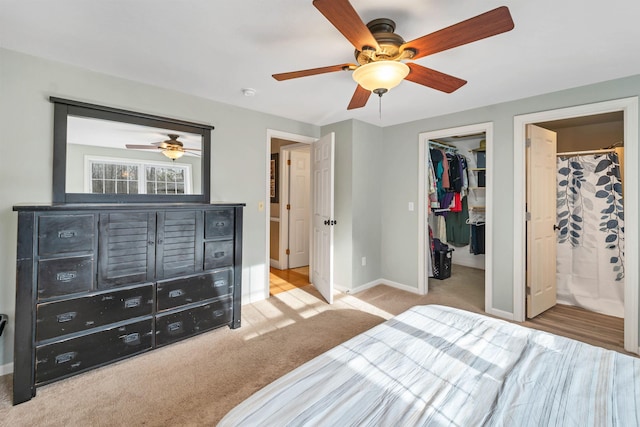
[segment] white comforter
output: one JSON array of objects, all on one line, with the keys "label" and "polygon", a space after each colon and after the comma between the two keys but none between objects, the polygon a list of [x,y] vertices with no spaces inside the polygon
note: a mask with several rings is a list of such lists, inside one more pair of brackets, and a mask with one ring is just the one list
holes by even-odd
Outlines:
[{"label": "white comforter", "polygon": [[444,425],[467,426],[640,426],[640,359],[484,316],[447,307],[430,305],[415,307],[326,352],[265,387],[228,413],[218,426],[385,426]]}]

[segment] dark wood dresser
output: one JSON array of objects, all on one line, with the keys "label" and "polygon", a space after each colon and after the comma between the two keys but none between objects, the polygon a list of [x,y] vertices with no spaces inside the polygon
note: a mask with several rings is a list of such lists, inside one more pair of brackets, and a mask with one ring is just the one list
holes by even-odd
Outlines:
[{"label": "dark wood dresser", "polygon": [[243,204],[99,204],[16,206],[18,223],[13,403],[17,404],[35,397],[36,387],[178,341],[208,330],[227,325],[234,329],[241,325],[242,223]]}]

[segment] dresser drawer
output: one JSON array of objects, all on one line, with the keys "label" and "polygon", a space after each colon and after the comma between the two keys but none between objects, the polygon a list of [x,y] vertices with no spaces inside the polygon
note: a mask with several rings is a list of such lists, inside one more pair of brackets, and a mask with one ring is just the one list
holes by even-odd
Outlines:
[{"label": "dresser drawer", "polygon": [[93,251],[94,247],[95,230],[94,229],[95,220],[94,215],[44,215],[39,217],[38,226],[38,252],[40,256],[77,252]]},{"label": "dresser drawer", "polygon": [[229,297],[212,303],[183,310],[156,316],[156,346],[168,344],[210,329],[230,323],[232,318],[232,299]]},{"label": "dresser drawer", "polygon": [[204,269],[207,270],[219,268],[233,265],[233,260],[234,240],[225,240],[223,241],[219,241],[205,242]]},{"label": "dresser drawer", "polygon": [[94,281],[94,256],[87,256],[41,260],[38,264],[38,298],[42,299],[82,292],[92,290]]},{"label": "dresser drawer", "polygon": [[49,381],[73,374],[110,362],[148,350],[152,348],[153,329],[153,319],[149,318],[141,321],[103,330],[93,333],[41,346],[36,347],[36,365],[35,380],[36,384]]},{"label": "dresser drawer", "polygon": [[180,279],[158,282],[157,289],[157,310],[163,310],[178,307],[182,305],[190,304],[231,294],[233,289],[232,274],[232,268],[227,268],[210,273]]},{"label": "dresser drawer", "polygon": [[36,342],[90,329],[134,318],[152,314],[153,308],[153,285],[148,285],[60,301],[41,304],[37,305],[36,324]]},{"label": "dresser drawer", "polygon": [[209,210],[205,212],[205,239],[229,238],[233,238],[234,232],[234,209],[216,209],[214,210]]}]

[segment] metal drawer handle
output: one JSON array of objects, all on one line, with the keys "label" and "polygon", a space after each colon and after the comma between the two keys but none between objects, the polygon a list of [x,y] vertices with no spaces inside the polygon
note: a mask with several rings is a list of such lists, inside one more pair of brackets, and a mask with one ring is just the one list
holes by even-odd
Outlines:
[{"label": "metal drawer handle", "polygon": [[67,322],[74,320],[77,314],[77,312],[68,312],[66,313],[58,314],[56,317],[58,323],[62,323]]},{"label": "metal drawer handle", "polygon": [[136,332],[137,333],[132,333],[124,336],[123,340],[125,344],[130,345],[136,345],[140,344],[140,334]]},{"label": "metal drawer handle", "polygon": [[223,251],[218,251],[220,252],[215,252],[214,255],[215,258],[221,258],[225,256],[225,252]]},{"label": "metal drawer handle", "polygon": [[125,300],[124,305],[125,308],[133,308],[137,307],[141,305],[141,301],[142,297],[140,296],[131,298]]},{"label": "metal drawer handle", "polygon": [[185,294],[185,292],[181,289],[176,289],[178,290],[173,290],[169,292],[168,296],[171,298],[174,298],[179,297]]},{"label": "metal drawer handle", "polygon": [[78,233],[74,230],[62,230],[58,232],[58,238],[63,239],[67,239],[71,238],[76,237]]},{"label": "metal drawer handle", "polygon": [[215,226],[219,228],[224,227],[225,227],[226,223],[227,222],[225,222],[220,221],[222,222],[217,222],[216,221]]},{"label": "metal drawer handle", "polygon": [[77,272],[75,271],[69,271],[65,272],[60,272],[56,274],[56,280],[60,282],[69,282],[76,278],[77,276]]},{"label": "metal drawer handle", "polygon": [[60,354],[55,357],[55,363],[58,364],[66,363],[72,360],[77,356],[77,352],[68,352],[66,353]]},{"label": "metal drawer handle", "polygon": [[223,316],[225,311],[221,309],[217,310],[216,309],[213,313],[213,317],[216,318]]},{"label": "metal drawer handle", "polygon": [[174,333],[181,332],[182,330],[182,322],[180,321],[172,323],[171,323],[167,325],[167,329],[169,333]]},{"label": "metal drawer handle", "polygon": [[218,280],[214,281],[214,287],[221,287],[226,285],[227,284],[227,280],[221,279],[222,280]]}]

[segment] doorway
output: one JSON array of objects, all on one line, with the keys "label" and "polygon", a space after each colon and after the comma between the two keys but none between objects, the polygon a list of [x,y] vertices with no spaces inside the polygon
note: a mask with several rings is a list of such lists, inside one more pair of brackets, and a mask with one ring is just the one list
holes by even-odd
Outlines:
[{"label": "doorway", "polygon": [[[623,180],[625,184],[625,258],[630,259],[637,259],[638,253],[638,140],[638,97],[630,98],[519,116],[514,118],[514,241],[514,320],[521,322],[525,320],[526,270],[526,166],[526,127],[530,124],[542,123],[619,112],[623,115],[625,157],[626,163]],[[628,269],[624,278],[624,334],[625,350],[638,353],[638,274],[636,269]]]},{"label": "doorway", "polygon": [[429,233],[430,223],[429,218],[434,209],[428,209],[429,197],[428,181],[430,154],[430,149],[440,144],[444,151],[449,146],[456,152],[466,158],[468,162],[469,188],[467,192],[466,208],[469,214],[464,226],[470,231],[473,227],[472,222],[482,226],[483,242],[482,254],[474,253],[473,246],[466,245],[453,250],[451,257],[453,274],[455,274],[455,264],[484,269],[484,278],[485,312],[492,313],[492,290],[489,284],[492,283],[492,214],[491,210],[493,193],[493,122],[477,124],[422,133],[419,136],[419,186],[418,209],[418,245],[418,285],[419,293],[424,294],[428,293],[431,281],[439,282],[433,278],[432,260]]},{"label": "doorway", "polygon": [[[301,176],[291,179],[289,160],[294,159],[294,163],[305,162],[310,152],[310,145],[316,138],[272,130],[267,130],[267,198],[269,206],[265,213],[267,223],[266,232],[266,256],[267,264],[264,294],[264,298],[289,288],[303,286],[309,283],[308,262],[304,263],[304,247],[308,252],[310,233],[309,220],[304,224],[304,212],[296,211],[296,215],[292,215],[286,205],[292,206],[291,195],[298,200],[302,199],[304,205],[309,205],[311,191],[308,174],[305,183],[305,178]],[[289,264],[289,253],[292,247],[296,248],[297,262],[296,268],[290,269]],[[294,221],[293,228],[289,224],[292,216]],[[289,245],[292,238],[294,246]]]}]

